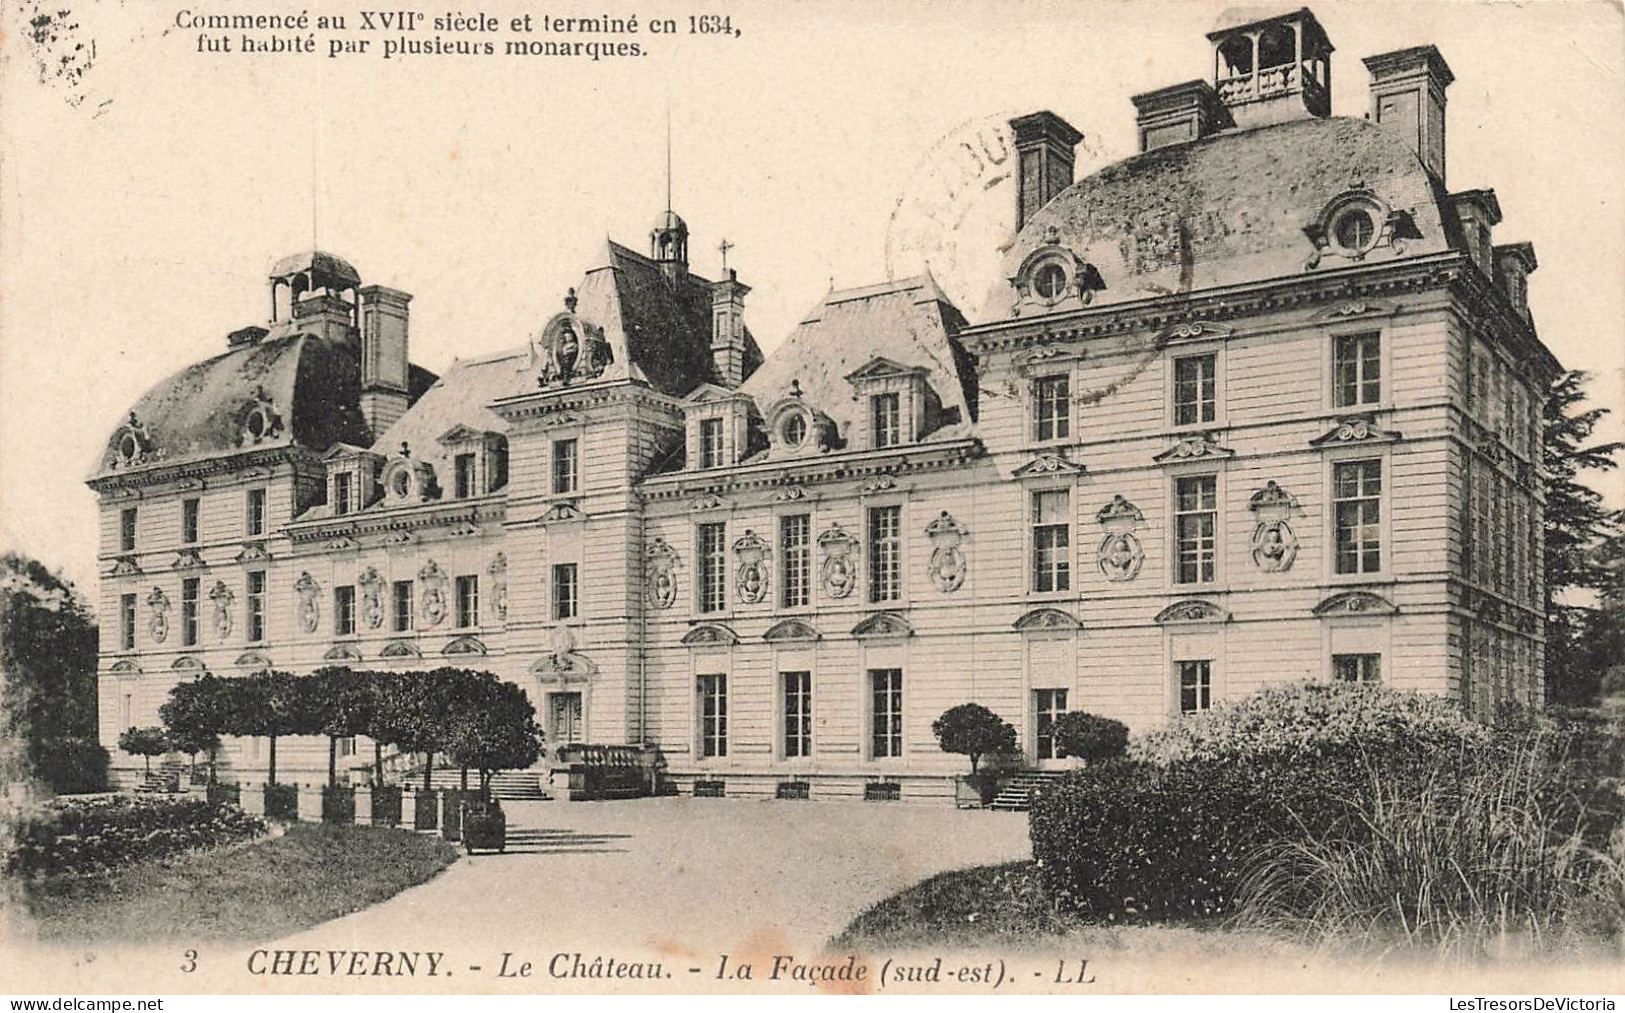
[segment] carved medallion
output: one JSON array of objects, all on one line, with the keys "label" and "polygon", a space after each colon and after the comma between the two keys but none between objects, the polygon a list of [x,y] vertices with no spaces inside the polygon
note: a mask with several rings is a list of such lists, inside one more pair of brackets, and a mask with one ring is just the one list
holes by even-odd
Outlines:
[{"label": "carved medallion", "polygon": [[298,615],[301,628],[307,633],[314,633],[318,627],[320,610],[318,600],[320,586],[308,571],[303,571],[293,587],[298,597]]},{"label": "carved medallion", "polygon": [[169,600],[161,587],[154,587],[146,600],[150,612],[149,621],[149,630],[154,641],[161,643],[166,639],[168,625],[167,615],[170,605]]},{"label": "carved medallion", "polygon": [[954,592],[961,587],[967,574],[967,560],[960,546],[967,533],[945,510],[941,515],[927,526],[925,532],[933,547],[929,565],[929,576],[937,588],[944,593]]},{"label": "carved medallion", "polygon": [[362,601],[361,613],[367,626],[372,629],[380,629],[384,616],[382,595],[383,579],[374,567],[369,566],[357,577],[357,583],[360,588]]},{"label": "carved medallion", "polygon": [[856,586],[857,577],[854,553],[857,543],[853,537],[842,529],[838,523],[832,523],[831,527],[818,537],[818,542],[824,557],[821,569],[821,577],[826,593],[832,598],[843,599],[849,596]]},{"label": "carved medallion", "polygon": [[766,596],[769,584],[769,569],[767,562],[770,552],[768,544],[751,530],[747,529],[744,535],[734,543],[733,550],[739,562],[737,573],[737,595],[740,602],[746,604],[760,603]]},{"label": "carved medallion", "polygon": [[422,588],[420,612],[428,628],[438,626],[446,617],[448,610],[446,595],[447,578],[444,572],[432,558],[419,571],[418,580]]},{"label": "carved medallion", "polygon": [[676,571],[680,561],[675,550],[661,538],[655,537],[646,550],[647,583],[646,590],[650,603],[660,609],[670,609],[675,602],[677,594]]},{"label": "carved medallion", "polygon": [[1115,582],[1125,582],[1135,578],[1143,565],[1144,551],[1142,543],[1132,531],[1109,531],[1098,546],[1097,553],[1098,568],[1107,580]]},{"label": "carved medallion", "polygon": [[213,605],[213,624],[218,639],[223,642],[229,637],[233,626],[232,608],[234,600],[234,592],[222,581],[217,580],[209,593],[209,598]]},{"label": "carved medallion", "polygon": [[1256,565],[1265,572],[1283,572],[1290,569],[1295,559],[1298,548],[1297,538],[1286,519],[1258,522],[1252,536],[1252,557]]}]

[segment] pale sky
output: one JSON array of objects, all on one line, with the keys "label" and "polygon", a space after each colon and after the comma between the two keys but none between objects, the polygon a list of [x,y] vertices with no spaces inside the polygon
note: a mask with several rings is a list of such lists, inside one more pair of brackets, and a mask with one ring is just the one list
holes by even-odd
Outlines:
[{"label": "pale sky", "polygon": [[[749,294],[746,319],[769,354],[827,289],[884,280],[888,269],[914,274],[921,252],[887,226],[896,208],[934,199],[951,167],[939,142],[1035,109],[1053,109],[1087,134],[1079,174],[1134,152],[1132,94],[1212,74],[1208,32],[1221,6],[1201,3],[708,3],[704,9],[731,14],[740,38],[632,36],[653,55],[595,62],[527,57],[291,57],[199,55],[195,30],[175,28],[175,10],[208,3],[103,4],[78,12],[77,41],[93,42],[95,56],[76,89],[55,78],[44,83],[17,7],[5,4],[0,211],[0,548],[24,550],[94,592],[96,503],[83,482],[108,434],[141,393],[174,371],[224,350],[226,333],[267,317],[266,271],[279,256],[311,247],[314,161],[317,242],[374,281],[410,291],[412,359],[430,369],[523,343],[558,307],[608,234],[640,251],[665,200],[666,112],[671,107],[674,206],[690,224],[693,269],[715,278],[723,236]],[[1625,23],[1616,4],[1546,3],[1311,4],[1334,43],[1333,112],[1363,116],[1368,102],[1362,56],[1432,41],[1457,75],[1448,100],[1449,187],[1494,187],[1505,215],[1495,241],[1532,240],[1541,262],[1529,295],[1542,337],[1566,365],[1596,372],[1596,401],[1625,406]],[[932,268],[971,316],[996,275],[999,220],[1014,198],[995,188],[959,232],[931,245]],[[355,15],[349,4],[261,1],[256,10]],[[590,13],[653,15],[661,5],[604,0]],[[523,0],[485,0],[478,7],[504,21],[527,10]],[[1625,480],[1615,475],[1605,487],[1614,504],[1625,503]],[[1605,435],[1625,435],[1625,419],[1613,418]],[[684,23],[694,7],[665,8]]]}]

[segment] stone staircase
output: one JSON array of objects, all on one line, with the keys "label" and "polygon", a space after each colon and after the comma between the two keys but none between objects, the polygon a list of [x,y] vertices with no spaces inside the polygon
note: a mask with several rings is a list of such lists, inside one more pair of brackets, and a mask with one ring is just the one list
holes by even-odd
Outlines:
[{"label": "stone staircase", "polygon": [[1029,810],[1033,794],[1063,776],[1063,771],[1025,770],[1016,774],[999,792],[988,808],[996,810],[1025,812]]},{"label": "stone staircase", "polygon": [[[532,769],[500,771],[494,774],[491,784],[491,796],[499,801],[544,801],[553,798],[543,783],[546,772],[542,767]],[[446,769],[436,768],[431,779],[431,786],[437,790],[461,788],[460,770],[453,768]],[[422,787],[422,772],[418,771],[395,779],[393,783],[399,786]],[[477,772],[470,771],[469,789],[477,789],[478,782]]]}]

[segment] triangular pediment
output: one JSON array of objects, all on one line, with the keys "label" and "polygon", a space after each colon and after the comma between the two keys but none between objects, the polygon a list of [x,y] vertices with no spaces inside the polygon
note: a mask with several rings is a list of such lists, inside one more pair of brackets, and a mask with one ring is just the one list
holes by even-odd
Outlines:
[{"label": "triangular pediment", "polygon": [[876,356],[844,377],[848,382],[855,382],[883,377],[904,376],[926,372],[918,367],[911,367],[882,356]]},{"label": "triangular pediment", "polygon": [[731,646],[738,643],[739,638],[733,630],[721,624],[707,623],[695,627],[683,636],[681,642],[686,646]]},{"label": "triangular pediment", "polygon": [[799,641],[815,641],[821,638],[821,634],[814,626],[803,620],[790,618],[781,621],[768,629],[763,635],[763,639],[770,642]]},{"label": "triangular pediment", "polygon": [[854,637],[865,638],[903,637],[912,636],[914,632],[913,627],[902,616],[892,612],[880,612],[861,621],[850,631]]},{"label": "triangular pediment", "polygon": [[1378,427],[1373,417],[1366,415],[1356,415],[1339,419],[1336,425],[1321,436],[1310,441],[1310,446],[1321,447],[1361,444],[1381,444],[1395,442],[1402,438],[1400,433]]},{"label": "triangular pediment", "polygon": [[364,447],[340,442],[333,445],[320,456],[323,461],[329,461],[367,456],[377,458],[381,456]]},{"label": "triangular pediment", "polygon": [[746,396],[736,391],[707,382],[702,382],[683,398],[683,404],[688,405],[695,405],[741,398]]},{"label": "triangular pediment", "polygon": [[459,423],[441,434],[437,439],[440,444],[447,445],[476,442],[499,435],[488,431],[480,430],[468,425]]}]

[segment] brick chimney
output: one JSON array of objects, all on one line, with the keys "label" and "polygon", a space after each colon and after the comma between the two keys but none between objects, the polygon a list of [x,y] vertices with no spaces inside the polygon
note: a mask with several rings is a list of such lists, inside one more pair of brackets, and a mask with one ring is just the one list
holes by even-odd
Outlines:
[{"label": "brick chimney", "polygon": [[409,404],[409,335],[408,331],[410,294],[383,286],[371,285],[360,289],[361,307],[361,385],[360,408],[370,433],[375,440],[404,414]]},{"label": "brick chimney", "polygon": [[1229,110],[1220,102],[1212,86],[1203,81],[1194,80],[1134,96],[1132,100],[1137,110],[1137,126],[1141,152],[1200,139],[1233,124]]},{"label": "brick chimney", "polygon": [[354,312],[352,305],[337,294],[327,291],[320,291],[313,294],[308,294],[294,302],[292,306],[292,317],[299,331],[312,334],[334,343],[341,343],[353,340],[354,330],[352,325]]},{"label": "brick chimney", "polygon": [[719,384],[730,389],[737,389],[744,380],[745,329],[743,319],[743,299],[751,288],[737,280],[737,271],[729,268],[726,279],[713,283],[713,326],[711,349]]},{"label": "brick chimney", "polygon": [[1036,212],[1073,182],[1075,148],[1083,135],[1053,112],[1041,111],[1012,119],[1009,124],[1014,132],[1017,155],[1018,188],[1016,225],[1018,232]]},{"label": "brick chimney", "polygon": [[1447,89],[1454,79],[1453,74],[1436,47],[1425,45],[1367,57],[1363,61],[1371,75],[1369,120],[1400,135],[1417,153],[1426,167],[1441,184],[1446,178],[1445,110]]}]

